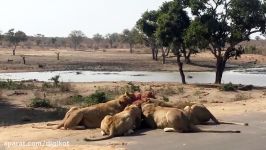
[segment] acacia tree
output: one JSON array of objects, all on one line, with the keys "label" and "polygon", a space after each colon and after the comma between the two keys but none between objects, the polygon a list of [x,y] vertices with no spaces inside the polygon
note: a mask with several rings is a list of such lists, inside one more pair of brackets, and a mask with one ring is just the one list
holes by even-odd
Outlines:
[{"label": "acacia tree", "polygon": [[14,32],[14,29],[10,29],[6,34],[5,32],[5,36],[6,40],[10,42],[14,47],[12,51],[13,51],[13,55],[15,55],[16,49],[19,43],[22,42],[26,41],[27,40],[27,36],[24,32],[20,31]]},{"label": "acacia tree", "polygon": [[137,43],[141,42],[141,35],[140,35],[138,30],[135,28],[134,28],[131,30],[125,29],[123,32],[122,36],[121,36],[123,41],[129,44],[130,49],[130,53],[133,53],[133,46]]},{"label": "acacia tree", "polygon": [[43,40],[45,36],[41,34],[36,34],[35,37],[36,41],[36,45],[39,46],[41,46]]},{"label": "acacia tree", "polygon": [[[226,63],[231,57],[236,57],[242,53],[242,49],[237,49],[236,47],[240,42],[245,41],[250,39],[250,35],[257,32],[265,33],[265,26],[266,22],[265,17],[265,3],[260,0],[190,0],[189,5],[192,11],[192,13],[196,18],[193,22],[193,27],[191,27],[187,34],[193,35],[197,34],[201,36],[194,36],[195,40],[201,41],[198,43],[207,43],[205,48],[209,49],[216,59],[216,75],[215,84],[221,84],[222,76],[225,69]],[[195,31],[199,28],[202,28],[202,30]],[[197,46],[197,41],[194,45]]]},{"label": "acacia tree", "polygon": [[76,30],[72,31],[69,35],[69,37],[72,42],[74,46],[75,51],[79,46],[80,44],[86,36],[85,35],[82,31],[78,30]]},{"label": "acacia tree", "polygon": [[158,46],[156,40],[156,36],[155,34],[158,26],[157,23],[158,18],[159,14],[158,11],[148,11],[144,12],[140,19],[137,21],[136,25],[137,29],[141,31],[144,36],[144,40],[145,40],[147,45],[151,47],[152,55],[153,60],[158,60]]},{"label": "acacia tree", "polygon": [[108,42],[109,42],[110,46],[110,48],[113,48],[113,44],[118,41],[119,41],[119,34],[117,33],[113,33],[111,34],[107,34],[105,37]]},{"label": "acacia tree", "polygon": [[100,34],[98,33],[92,36],[94,37],[92,38],[96,43],[97,48],[99,48],[100,42],[104,40],[103,36]]},{"label": "acacia tree", "polygon": [[185,76],[183,70],[183,64],[181,61],[181,54],[185,49],[186,51],[186,46],[184,42],[183,37],[185,30],[189,25],[190,24],[190,20],[184,8],[183,4],[179,1],[172,1],[168,2],[165,2],[161,8],[160,9],[160,14],[158,20],[158,28],[156,32],[156,35],[158,39],[160,44],[164,47],[169,47],[176,56],[180,74],[181,75],[181,79],[183,84],[186,84]]}]

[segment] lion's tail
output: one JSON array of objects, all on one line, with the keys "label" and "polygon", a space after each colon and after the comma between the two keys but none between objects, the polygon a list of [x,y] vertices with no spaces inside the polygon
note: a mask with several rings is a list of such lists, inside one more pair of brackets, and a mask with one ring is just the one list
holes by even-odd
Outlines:
[{"label": "lion's tail", "polygon": [[202,132],[217,133],[241,133],[241,131],[237,130],[219,130],[205,129],[201,129],[195,126],[196,125],[191,125],[191,128],[192,132]]},{"label": "lion's tail", "polygon": [[246,123],[232,122],[223,121],[219,121],[220,124],[228,124],[235,125],[248,126],[250,124]]},{"label": "lion's tail", "polygon": [[97,141],[106,140],[110,139],[114,137],[113,135],[108,135],[108,136],[100,138],[92,138],[94,139],[90,138],[84,138],[84,141]]}]

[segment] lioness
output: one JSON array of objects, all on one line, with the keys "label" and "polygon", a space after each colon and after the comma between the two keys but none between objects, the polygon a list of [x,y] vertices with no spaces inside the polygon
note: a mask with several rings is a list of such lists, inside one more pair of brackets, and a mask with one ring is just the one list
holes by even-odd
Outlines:
[{"label": "lioness", "polygon": [[101,125],[102,135],[108,135],[107,137],[95,139],[90,139],[86,138],[83,140],[88,141],[97,141],[102,140],[109,139],[113,137],[118,136],[128,135],[134,132],[134,129],[139,128],[141,123],[141,110],[138,106],[134,105],[131,105],[127,107],[126,106],[125,110],[113,116],[109,115],[105,116],[103,120],[101,121]]},{"label": "lioness", "polygon": [[[128,105],[132,103],[132,99],[134,98],[134,95],[126,92],[125,94],[114,100],[109,101],[105,103],[102,103],[87,107],[83,108],[73,108],[67,112],[63,120],[57,127],[52,129],[59,129],[62,127],[65,129],[74,129],[95,128],[99,128],[102,120],[106,115],[113,115],[122,111]],[[46,127],[37,127],[33,126],[33,128],[46,128],[50,129],[52,128]]]},{"label": "lioness", "polygon": [[217,119],[216,118],[203,104],[195,104],[191,106],[186,106],[184,109],[184,110],[186,114],[189,118],[191,122],[195,125],[202,124],[209,124],[207,123],[210,119],[211,120],[215,123],[213,124],[228,124],[239,125],[248,126],[248,123],[244,123],[230,122],[221,121]]},{"label": "lioness", "polygon": [[190,122],[188,116],[181,110],[176,108],[166,107],[156,106],[155,104],[151,103],[143,103],[141,107],[144,118],[145,123],[151,128],[157,128],[164,129],[165,132],[173,131],[180,132],[208,132],[227,133],[240,133],[240,131],[232,131],[234,130],[226,131],[206,130],[200,129]]}]

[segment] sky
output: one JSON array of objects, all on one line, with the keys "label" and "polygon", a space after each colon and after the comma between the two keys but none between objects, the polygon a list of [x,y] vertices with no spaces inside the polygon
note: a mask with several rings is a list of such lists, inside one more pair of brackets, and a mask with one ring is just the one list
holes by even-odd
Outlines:
[{"label": "sky", "polygon": [[108,33],[121,32],[127,28],[132,28],[136,22],[146,10],[151,10],[158,9],[161,4],[165,1],[170,1],[168,0],[1,0],[0,7],[0,30],[4,33],[13,28],[16,30],[21,30],[28,35],[44,34],[46,37],[50,36],[67,37],[72,30],[81,30],[89,37],[91,37],[97,33],[104,35]]}]

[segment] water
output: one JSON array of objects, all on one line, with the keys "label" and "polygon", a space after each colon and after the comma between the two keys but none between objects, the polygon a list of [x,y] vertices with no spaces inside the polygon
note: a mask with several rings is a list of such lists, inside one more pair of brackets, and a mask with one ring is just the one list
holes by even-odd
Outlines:
[{"label": "water", "polygon": [[[10,79],[15,81],[30,80],[37,79],[35,80],[41,81],[52,82],[49,79],[57,75],[61,76],[60,77],[60,81],[67,82],[86,82],[117,81],[127,81],[150,82],[179,82],[181,81],[179,72],[153,72],[133,71],[111,72],[107,72],[85,71],[54,71],[50,72],[32,72],[10,73],[0,73],[0,79],[5,80]],[[258,86],[266,86],[266,68],[254,68],[250,69],[240,70],[225,71],[223,77],[222,82],[225,83],[231,82],[235,84],[243,84],[245,85],[250,84]],[[186,79],[188,83],[213,83],[215,79],[215,72],[186,72],[185,74],[187,78]]]}]

